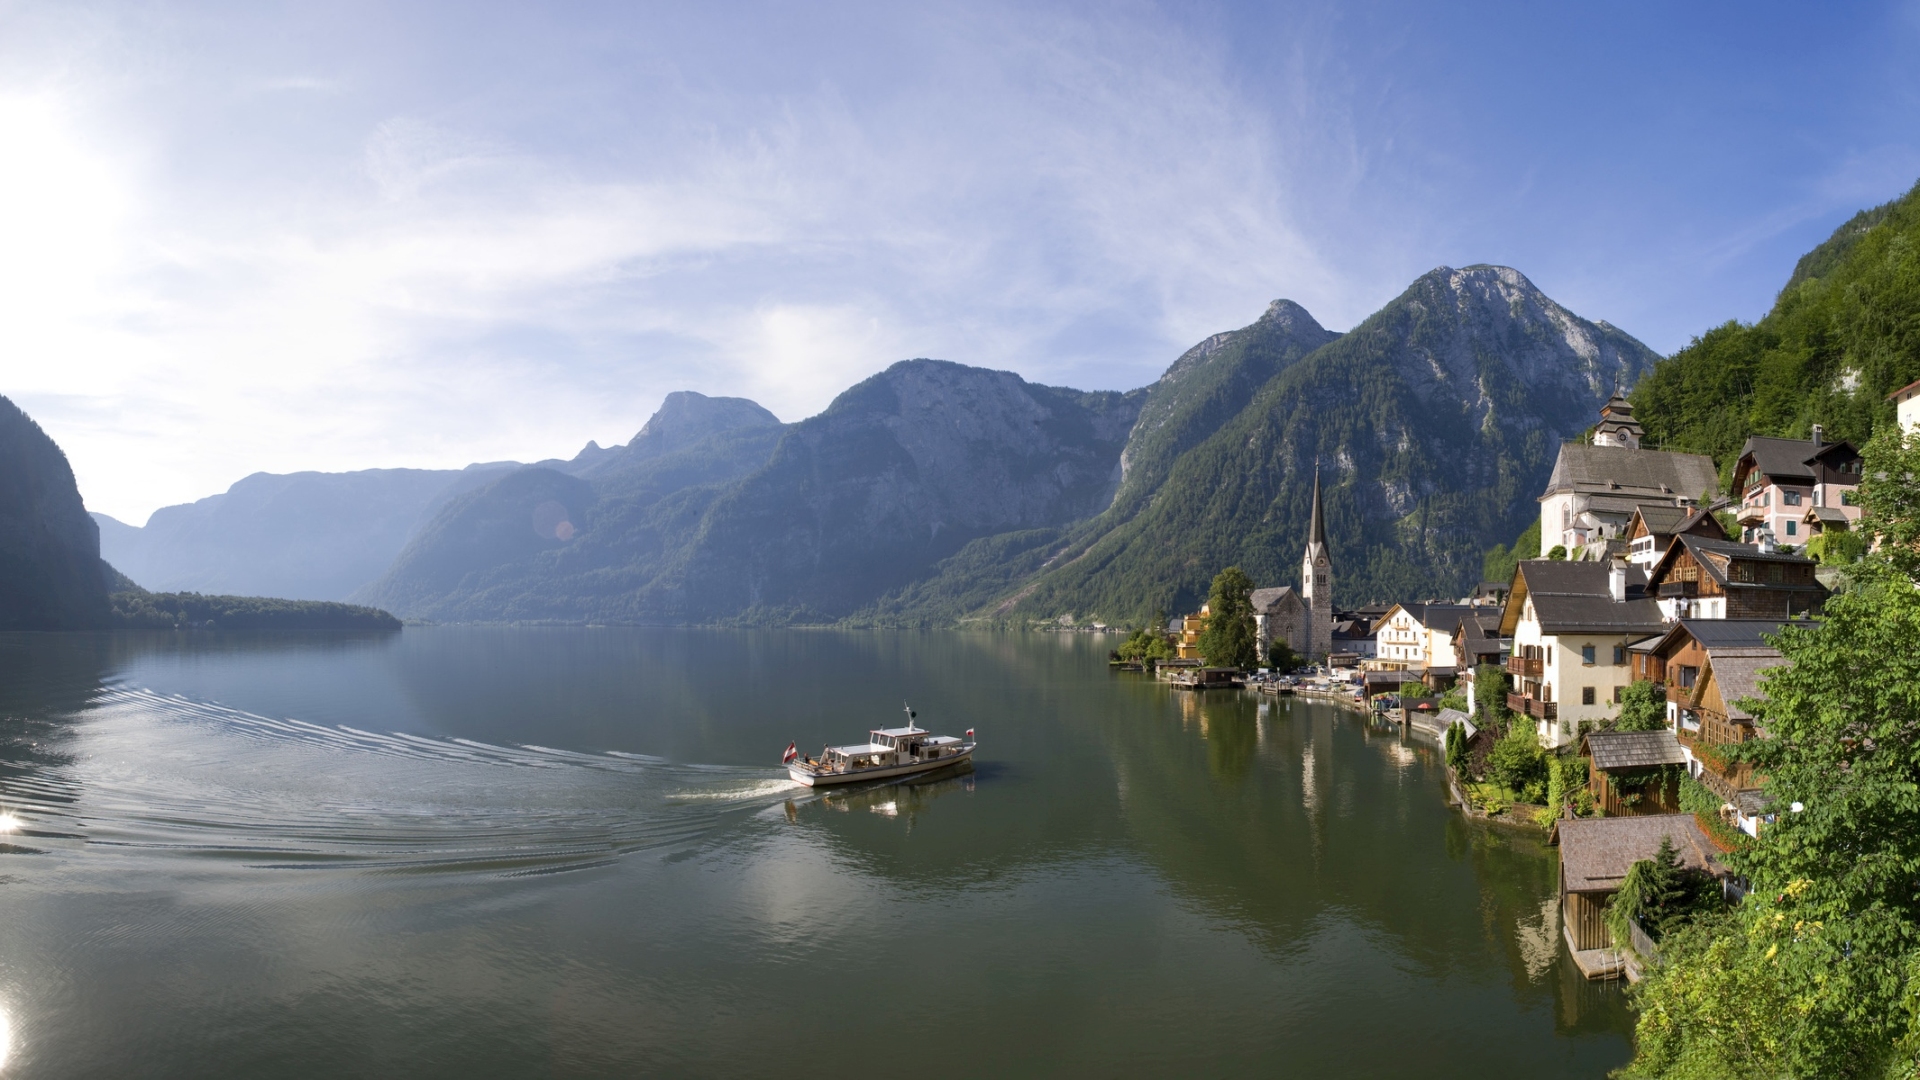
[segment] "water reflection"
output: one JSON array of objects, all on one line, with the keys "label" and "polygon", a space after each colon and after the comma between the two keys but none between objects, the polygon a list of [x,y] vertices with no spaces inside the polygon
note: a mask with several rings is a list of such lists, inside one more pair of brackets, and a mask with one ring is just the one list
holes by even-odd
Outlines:
[{"label": "water reflection", "polygon": [[[996,1037],[922,1069],[932,1075],[1002,1072],[1534,1075],[1598,1075],[1625,1057],[1618,998],[1569,981],[1557,957],[1552,854],[1533,839],[1469,824],[1441,804],[1437,749],[1323,705],[1229,693],[1184,694],[1104,668],[1104,643],[1088,636],[439,628],[364,640],[212,634],[0,637],[0,804],[23,817],[16,839],[70,827],[71,839],[32,839],[40,855],[8,860],[0,996],[33,985],[30,1062],[16,1050],[14,1068],[67,1076],[193,1070],[239,1075],[635,1073],[769,1074],[791,1068],[791,1046],[863,1024],[910,993],[916,1010]],[[787,741],[840,743],[893,720],[905,696],[936,731],[980,730],[974,771],[854,790],[800,791],[775,764]],[[1384,1008],[1401,1037],[1375,1037]]]}]

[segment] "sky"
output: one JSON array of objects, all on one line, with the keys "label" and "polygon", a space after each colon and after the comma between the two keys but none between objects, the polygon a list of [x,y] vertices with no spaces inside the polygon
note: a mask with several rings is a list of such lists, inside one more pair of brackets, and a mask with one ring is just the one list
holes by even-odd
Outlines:
[{"label": "sky", "polygon": [[0,3],[0,387],[63,446],[89,508],[139,525],[154,508],[213,495],[249,473],[543,460],[628,440],[671,390],[751,397],[790,422],[819,412],[843,389],[901,359],[934,356],[1088,390],[1142,387],[1201,337],[1250,323],[1276,297],[1299,301],[1330,329],[1347,330],[1436,265],[1509,264],[1577,314],[1619,326],[1665,354],[1717,323],[1762,316],[1800,255],[1856,211],[1901,195],[1920,174],[1920,4],[1205,3],[363,4]]}]

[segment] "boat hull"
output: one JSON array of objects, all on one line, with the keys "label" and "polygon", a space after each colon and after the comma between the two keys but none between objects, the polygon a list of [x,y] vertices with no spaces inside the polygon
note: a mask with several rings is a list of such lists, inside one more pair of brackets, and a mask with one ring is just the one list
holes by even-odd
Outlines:
[{"label": "boat hull", "polygon": [[954,755],[938,759],[890,766],[880,766],[844,772],[814,773],[797,763],[788,766],[790,778],[797,783],[811,787],[828,786],[909,775],[941,769],[971,761],[975,747],[969,746]]}]

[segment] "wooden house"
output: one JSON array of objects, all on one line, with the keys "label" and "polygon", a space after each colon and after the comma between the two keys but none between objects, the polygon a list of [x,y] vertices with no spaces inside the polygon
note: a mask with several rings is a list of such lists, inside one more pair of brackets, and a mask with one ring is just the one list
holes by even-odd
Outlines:
[{"label": "wooden house", "polygon": [[1597,806],[1609,817],[1620,817],[1679,813],[1677,770],[1689,761],[1671,730],[1588,733],[1582,747],[1590,759],[1589,790]]},{"label": "wooden house", "polygon": [[1615,977],[1624,972],[1624,965],[1603,919],[1605,908],[1635,862],[1656,856],[1663,838],[1669,838],[1683,865],[1718,876],[1725,874],[1716,849],[1691,814],[1565,819],[1556,822],[1551,840],[1560,847],[1560,898],[1564,938],[1578,966],[1589,978]]},{"label": "wooden house", "polygon": [[1691,535],[1680,535],[1648,575],[1648,592],[1657,597],[1664,619],[1790,619],[1816,613],[1822,609],[1829,592],[1815,577],[1816,563],[1804,556],[1728,541],[1707,540]]},{"label": "wooden house", "polygon": [[1630,562],[1645,569],[1658,563],[1678,535],[1692,535],[1711,540],[1727,540],[1726,532],[1714,515],[1705,509],[1664,504],[1645,503],[1636,506],[1625,530],[1627,557]]}]

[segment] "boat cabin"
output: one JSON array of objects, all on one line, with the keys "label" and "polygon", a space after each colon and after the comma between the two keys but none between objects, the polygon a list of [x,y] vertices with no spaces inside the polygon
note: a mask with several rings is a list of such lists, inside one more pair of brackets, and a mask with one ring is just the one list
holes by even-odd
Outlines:
[{"label": "boat cabin", "polygon": [[825,748],[822,763],[831,767],[858,769],[885,767],[935,760],[957,755],[963,746],[963,740],[950,736],[933,735],[924,729],[910,727],[873,729],[868,743]]}]

